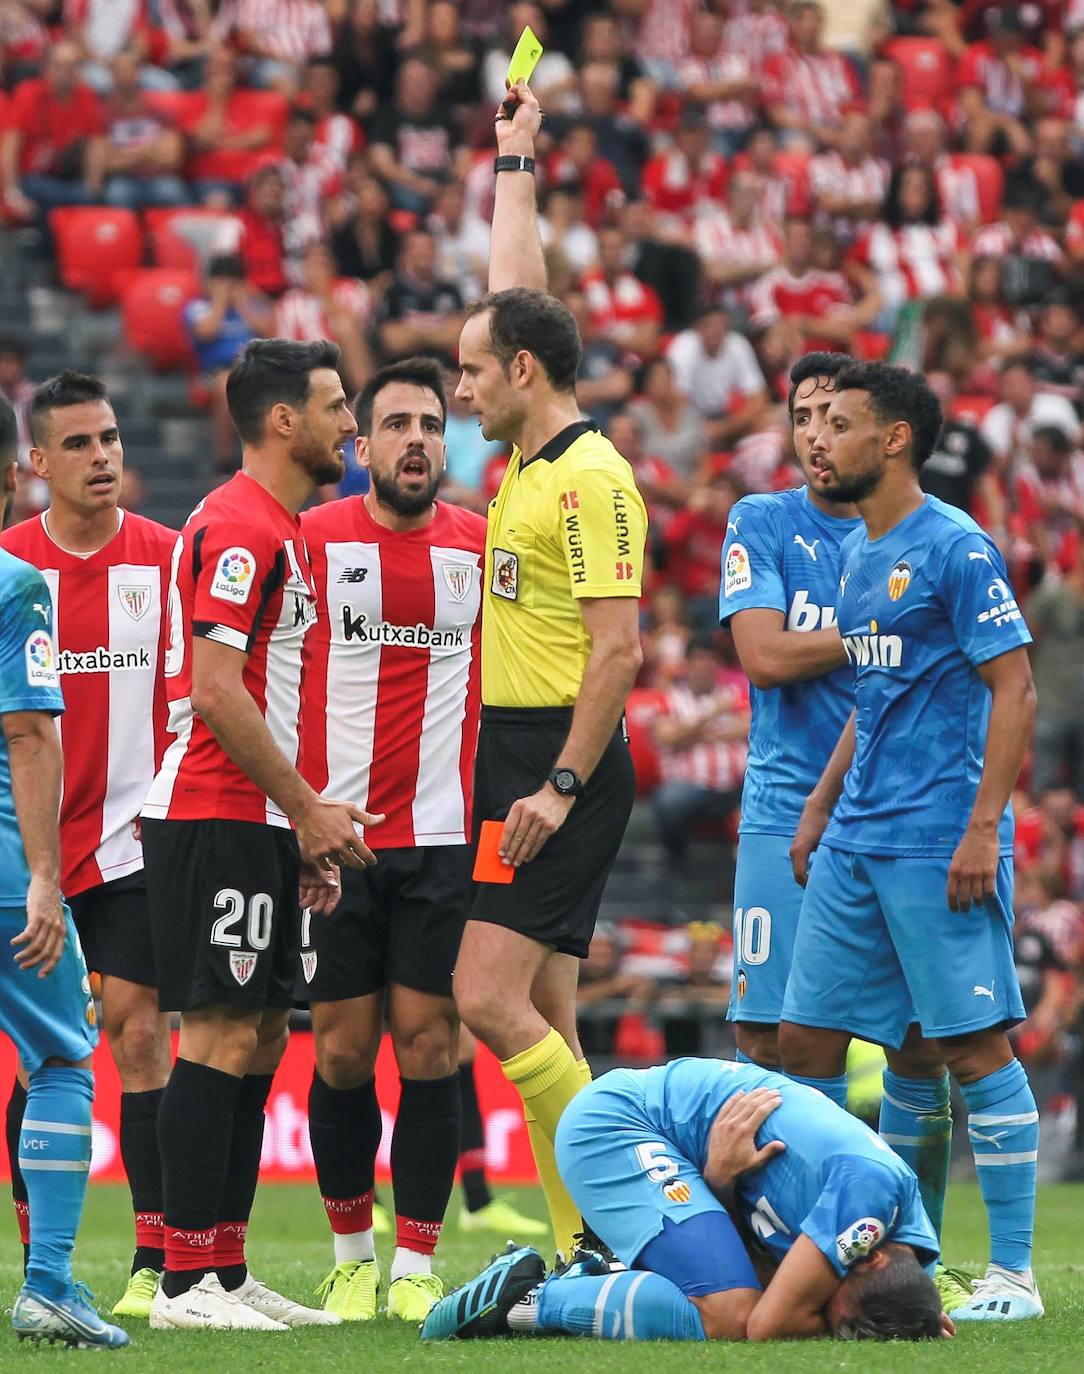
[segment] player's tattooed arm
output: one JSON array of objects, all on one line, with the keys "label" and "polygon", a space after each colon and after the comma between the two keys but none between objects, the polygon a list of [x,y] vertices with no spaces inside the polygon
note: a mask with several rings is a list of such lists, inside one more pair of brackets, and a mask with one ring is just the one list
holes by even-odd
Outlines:
[{"label": "player's tattooed arm", "polygon": [[807,799],[790,850],[792,867],[796,881],[804,887],[808,879],[808,868],[810,855],[819,843],[843,788],[844,779],[853,759],[855,746],[855,714],[852,712],[818,782]]},{"label": "player's tattooed arm", "polygon": [[947,895],[950,910],[966,912],[995,895],[1000,848],[999,833],[1001,818],[1018,779],[1032,734],[1036,697],[1027,649],[1020,646],[977,667],[992,696],[983,770],[969,822],[950,864]]},{"label": "player's tattooed arm", "polygon": [[4,712],[1,725],[8,746],[12,796],[30,877],[26,904],[27,926],[10,942],[19,949],[13,960],[23,971],[36,967],[43,978],[56,966],[64,947],[66,928],[59,885],[59,813],[62,771],[60,743],[52,714],[42,711]]},{"label": "player's tattooed arm", "polygon": [[837,628],[820,629],[797,633],[786,630],[783,613],[774,609],[757,607],[735,612],[729,623],[742,669],[753,685],[764,690],[816,678],[845,665],[848,660]]}]

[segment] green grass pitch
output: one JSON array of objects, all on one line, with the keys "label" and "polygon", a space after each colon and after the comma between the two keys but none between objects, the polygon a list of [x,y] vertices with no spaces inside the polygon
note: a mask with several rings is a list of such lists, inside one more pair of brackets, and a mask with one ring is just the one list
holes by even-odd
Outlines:
[{"label": "green grass pitch", "polygon": [[[1039,1191],[1037,1273],[1047,1310],[1045,1320],[1005,1326],[970,1326],[955,1341],[919,1347],[851,1345],[827,1341],[741,1348],[718,1345],[639,1345],[548,1339],[421,1345],[416,1330],[382,1318],[371,1324],[273,1334],[155,1333],[139,1322],[126,1323],[133,1337],[131,1347],[114,1355],[18,1345],[11,1330],[0,1327],[0,1371],[35,1370],[91,1359],[146,1374],[340,1374],[346,1369],[374,1374],[400,1369],[531,1374],[566,1374],[583,1369],[595,1374],[664,1374],[668,1371],[740,1369],[742,1374],[826,1374],[845,1371],[899,1374],[941,1369],[956,1374],[1078,1374],[1084,1363],[1084,1185],[1050,1185]],[[329,1269],[330,1242],[314,1186],[268,1185],[258,1195],[249,1248],[254,1273],[292,1296],[304,1299]],[[125,1189],[96,1185],[91,1192],[77,1250],[77,1275],[91,1285],[104,1312],[122,1289],[131,1245],[131,1222]],[[978,1191],[972,1184],[950,1188],[946,1229],[947,1260],[977,1270],[985,1257],[985,1225]],[[464,1281],[485,1263],[500,1241],[457,1235],[455,1200],[441,1246],[439,1267],[447,1285]],[[20,1282],[19,1252],[11,1222],[0,1263],[0,1298],[8,1309]],[[521,1189],[515,1196],[531,1213],[542,1215],[540,1193]],[[380,1242],[381,1258],[390,1261],[391,1241]]]}]

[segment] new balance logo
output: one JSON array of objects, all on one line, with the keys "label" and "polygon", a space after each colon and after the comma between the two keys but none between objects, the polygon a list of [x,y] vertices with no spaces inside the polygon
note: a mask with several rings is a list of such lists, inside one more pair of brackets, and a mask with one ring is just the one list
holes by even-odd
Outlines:
[{"label": "new balance logo", "polygon": [[337,580],[337,583],[358,584],[364,582],[368,572],[368,567],[347,567],[342,570]]},{"label": "new balance logo", "polygon": [[989,997],[991,1001],[995,1001],[993,987],[996,980],[992,980],[991,986],[988,988],[981,985],[974,985],[972,991],[972,995]]},{"label": "new balance logo", "polygon": [[817,562],[816,546],[822,541],[815,539],[812,544],[807,543],[801,535],[796,534],[794,537],[794,543],[801,546],[809,555],[813,561]]}]

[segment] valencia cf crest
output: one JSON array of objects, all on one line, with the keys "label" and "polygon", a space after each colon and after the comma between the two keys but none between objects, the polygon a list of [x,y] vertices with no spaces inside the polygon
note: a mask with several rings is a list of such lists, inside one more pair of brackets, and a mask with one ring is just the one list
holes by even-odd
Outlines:
[{"label": "valencia cf crest", "polygon": [[671,1202],[679,1204],[688,1204],[691,1200],[691,1190],[687,1182],[679,1179],[665,1185],[663,1189],[664,1194]]},{"label": "valencia cf crest", "polygon": [[255,970],[258,956],[254,953],[231,951],[229,956],[230,970],[233,977],[240,986],[244,986],[251,978]]},{"label": "valencia cf crest", "polygon": [[739,970],[737,980],[737,993],[739,1000],[743,999],[746,994],[747,988],[747,979],[744,970]]},{"label": "valencia cf crest", "polygon": [[906,592],[912,577],[912,567],[905,561],[900,561],[894,565],[889,575],[888,584],[888,592],[891,600],[898,601]]},{"label": "valencia cf crest", "polygon": [[465,600],[470,589],[472,569],[470,565],[457,563],[444,565],[442,569],[443,577],[449,591],[456,602],[461,603]]},{"label": "valencia cf crest", "polygon": [[307,984],[311,983],[316,971],[318,960],[318,951],[314,950],[304,950],[301,954],[301,962],[303,975]]},{"label": "valencia cf crest", "polygon": [[138,621],[142,619],[150,605],[151,593],[150,585],[119,585],[117,589],[118,596],[121,606],[133,620]]}]

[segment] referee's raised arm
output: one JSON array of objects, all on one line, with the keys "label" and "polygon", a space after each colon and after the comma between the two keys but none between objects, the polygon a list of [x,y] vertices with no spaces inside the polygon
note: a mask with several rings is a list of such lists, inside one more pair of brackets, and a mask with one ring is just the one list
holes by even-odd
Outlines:
[{"label": "referee's raised arm", "polygon": [[495,128],[497,147],[495,200],[492,224],[488,286],[491,293],[513,287],[547,290],[547,276],[537,218],[534,141],[541,124],[542,117],[538,101],[525,82],[520,82],[511,88],[497,113]]}]

